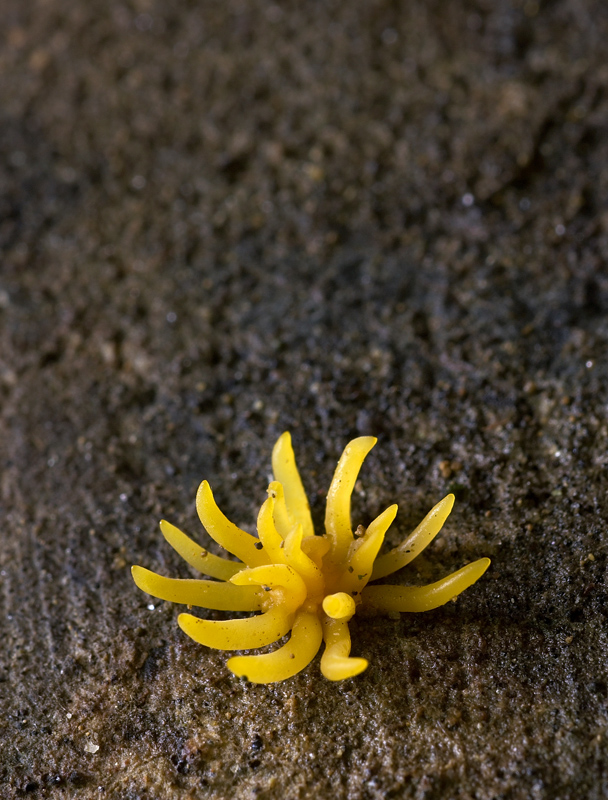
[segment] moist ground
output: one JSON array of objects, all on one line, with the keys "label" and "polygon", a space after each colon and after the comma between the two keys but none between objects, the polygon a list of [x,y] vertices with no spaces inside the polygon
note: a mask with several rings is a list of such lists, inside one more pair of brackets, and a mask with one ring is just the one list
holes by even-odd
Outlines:
[{"label": "moist ground", "polygon": [[[0,586],[0,797],[159,798],[412,798],[598,800],[608,795],[608,716],[606,548],[608,233],[608,10],[600,0],[305,3],[59,0],[32,3],[4,0],[0,36]],[[179,607],[149,599],[135,588],[128,569],[134,562],[176,577],[192,574],[161,537],[157,521],[165,517],[209,545],[193,511],[196,487],[206,477],[227,516],[251,531],[268,482],[272,443],[290,429],[316,526],[322,526],[325,496],[338,456],[349,439],[365,433],[380,437],[355,487],[353,522],[365,524],[394,501],[401,509],[388,537],[394,546],[450,490],[458,502],[440,537],[399,578],[405,583],[428,583],[477,558],[492,557],[489,573],[455,602],[427,614],[355,620],[352,652],[371,661],[365,674],[341,684],[322,679],[317,660],[294,679],[267,687],[240,682],[225,669],[226,656],[186,639],[175,623]]]}]

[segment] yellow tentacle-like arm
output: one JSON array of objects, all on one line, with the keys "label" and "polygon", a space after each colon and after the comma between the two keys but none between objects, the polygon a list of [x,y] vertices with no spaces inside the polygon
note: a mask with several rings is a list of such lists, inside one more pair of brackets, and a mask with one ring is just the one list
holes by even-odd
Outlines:
[{"label": "yellow tentacle-like arm", "polygon": [[302,549],[303,530],[301,524],[298,523],[292,530],[287,537],[284,544],[284,551],[289,564],[297,571],[304,581],[307,587],[308,594],[314,596],[323,592],[324,586],[324,581],[322,573],[318,566],[314,562]]},{"label": "yellow tentacle-like arm", "polygon": [[245,678],[251,682],[265,684],[281,681],[291,677],[305,668],[314,659],[322,641],[322,627],[318,616],[314,613],[300,611],[296,616],[290,639],[284,646],[268,654],[243,656],[236,656],[228,660],[227,665],[232,672],[239,677]]},{"label": "yellow tentacle-like arm", "polygon": [[269,559],[264,555],[262,544],[254,537],[239,528],[222,513],[215,502],[211,489],[207,481],[203,481],[199,487],[196,498],[196,507],[200,520],[210,536],[219,544],[250,567],[260,566],[269,563]]},{"label": "yellow tentacle-like arm", "polygon": [[141,590],[155,597],[172,602],[218,610],[249,611],[261,610],[264,592],[257,587],[243,586],[236,586],[231,583],[194,579],[173,579],[162,576],[140,566],[132,566],[132,575],[135,583]]},{"label": "yellow tentacle-like arm", "polygon": [[351,546],[351,554],[348,560],[346,569],[340,582],[340,587],[343,591],[352,592],[360,592],[371,578],[375,558],[384,540],[385,534],[395,518],[398,508],[395,503],[377,517],[368,527],[363,537]]},{"label": "yellow tentacle-like arm", "polygon": [[321,658],[321,672],[328,680],[337,681],[356,676],[365,670],[369,662],[363,658],[356,658],[350,657],[351,641],[347,621],[328,618],[323,621],[323,634],[326,646]]},{"label": "yellow tentacle-like arm", "polygon": [[284,550],[284,541],[277,529],[274,517],[274,512],[276,501],[271,495],[263,504],[258,515],[257,525],[258,535],[260,540],[263,544],[265,553],[272,563],[284,564],[286,561]]},{"label": "yellow tentacle-like arm", "polygon": [[166,540],[190,566],[202,573],[221,580],[227,580],[246,566],[244,563],[231,561],[208,552],[175,526],[164,520],[160,522],[161,531]]},{"label": "yellow tentacle-like arm", "polygon": [[274,507],[273,511],[274,521],[278,532],[284,540],[295,524],[295,520],[290,517],[286,504],[284,490],[283,486],[280,482],[275,480],[270,483],[268,489],[268,494],[274,501]]},{"label": "yellow tentacle-like arm", "polygon": [[286,613],[284,609],[276,607],[263,614],[245,619],[237,619],[221,621],[212,621],[198,618],[189,614],[181,614],[178,618],[178,623],[181,629],[190,637],[199,643],[212,648],[224,650],[247,649],[262,647],[277,641],[289,632],[293,621],[293,614]]},{"label": "yellow tentacle-like arm", "polygon": [[375,562],[371,580],[375,580],[386,576],[400,569],[405,566],[418,556],[439,532],[453,508],[455,498],[453,494],[449,494],[437,504],[433,508],[403,543],[388,553],[379,557]]},{"label": "yellow tentacle-like arm", "polygon": [[252,585],[257,585],[269,590],[278,589],[280,593],[283,606],[288,610],[292,611],[298,608],[306,600],[307,588],[303,579],[291,566],[273,564],[245,570],[238,573],[231,579],[231,583],[241,586]]},{"label": "yellow tentacle-like arm", "polygon": [[352,492],[358,475],[364,459],[376,443],[377,439],[370,436],[355,438],[346,446],[338,463],[327,496],[325,523],[325,528],[332,545],[331,559],[337,564],[343,562],[353,538],[350,513]]},{"label": "yellow tentacle-like arm", "polygon": [[289,432],[284,432],[277,441],[272,451],[272,467],[274,478],[282,484],[288,513],[292,520],[292,525],[298,523],[302,524],[305,536],[314,535],[314,530],[308,501],[297,466]]},{"label": "yellow tentacle-like arm", "polygon": [[362,593],[362,600],[364,605],[378,611],[421,612],[434,609],[448,602],[477,581],[484,573],[490,565],[490,559],[482,558],[465,566],[443,579],[427,586],[417,587],[407,587],[387,585],[375,586],[367,586]]}]

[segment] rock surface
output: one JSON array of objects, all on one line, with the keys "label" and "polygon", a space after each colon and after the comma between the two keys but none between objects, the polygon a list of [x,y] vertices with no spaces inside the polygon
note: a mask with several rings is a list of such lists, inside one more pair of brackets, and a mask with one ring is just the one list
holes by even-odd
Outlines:
[{"label": "rock surface", "polygon": [[[4,0],[0,36],[0,505],[0,797],[221,798],[598,799],[608,795],[607,541],[608,387],[608,9],[603,0],[444,0],[317,2],[106,0]],[[343,444],[360,433],[379,436],[354,493],[354,522],[365,524],[392,501],[401,505],[389,539],[397,544],[448,490],[457,493],[457,505],[441,535],[403,575],[403,582],[425,583],[485,554],[494,560],[488,573],[454,603],[427,614],[356,621],[352,651],[371,660],[367,673],[338,685],[321,678],[317,660],[295,679],[271,687],[242,684],[225,669],[226,654],[196,646],[176,628],[177,606],[152,600],[135,589],[128,570],[133,562],[182,578],[191,574],[157,531],[162,516],[207,541],[194,516],[194,493],[206,477],[227,515],[251,531],[268,482],[272,443],[285,428],[291,430],[316,524],[322,524],[325,493]]]}]

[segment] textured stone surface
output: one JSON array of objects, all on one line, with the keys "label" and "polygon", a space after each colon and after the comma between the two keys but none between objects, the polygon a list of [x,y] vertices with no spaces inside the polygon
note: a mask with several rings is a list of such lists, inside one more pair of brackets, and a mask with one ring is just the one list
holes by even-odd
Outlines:
[{"label": "textured stone surface", "polygon": [[[608,795],[607,542],[608,136],[608,12],[602,0],[297,3],[84,0],[4,1],[0,37],[0,504],[0,797],[237,798],[596,799]],[[272,443],[290,428],[318,526],[333,467],[347,439],[364,432],[380,436],[354,494],[355,521],[366,523],[390,502],[401,504],[390,542],[398,542],[449,489],[459,501],[443,533],[402,579],[426,583],[483,554],[494,559],[488,574],[454,603],[428,614],[356,621],[352,651],[371,659],[367,673],[339,685],[322,680],[317,661],[293,680],[269,687],[242,684],[225,669],[226,655],[191,643],[176,627],[177,608],[142,596],[129,577],[132,562],[185,578],[189,570],[163,541],[156,523],[163,516],[201,537],[193,503],[197,483],[206,476],[228,516],[250,529],[265,495]]]}]

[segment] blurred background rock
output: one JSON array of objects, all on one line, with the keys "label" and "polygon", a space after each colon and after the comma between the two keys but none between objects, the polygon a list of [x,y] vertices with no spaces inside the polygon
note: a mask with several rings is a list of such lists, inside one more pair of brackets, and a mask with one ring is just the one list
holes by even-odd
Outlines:
[{"label": "blurred background rock", "polygon": [[[603,798],[608,792],[606,731],[608,720],[606,545],[608,230],[608,8],[599,0],[444,0],[312,2],[3,0],[0,39],[0,598],[0,796],[144,798]],[[132,562],[186,578],[188,569],[163,541],[156,523],[163,516],[207,542],[194,516],[194,489],[207,477],[228,516],[252,531],[270,472],[270,447],[284,429],[290,428],[317,526],[336,460],[349,437],[371,433],[380,437],[354,492],[354,522],[365,524],[392,501],[401,507],[389,541],[396,544],[445,493],[455,490],[458,504],[442,534],[401,580],[423,584],[485,554],[493,558],[491,571],[453,604],[426,614],[357,622],[352,649],[372,662],[366,674],[340,685],[323,681],[316,662],[294,679],[274,687],[242,684],[225,670],[226,654],[199,647],[176,628],[177,607],[142,596],[129,577]]]}]

